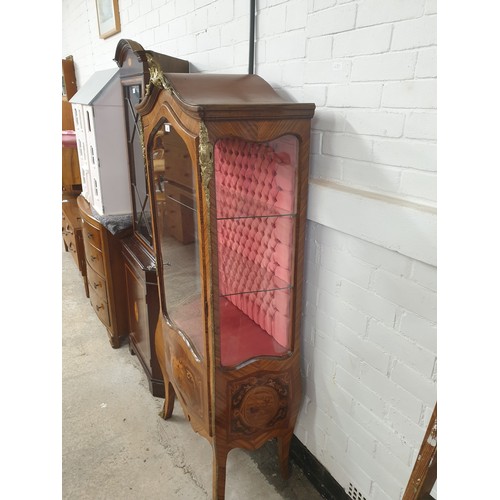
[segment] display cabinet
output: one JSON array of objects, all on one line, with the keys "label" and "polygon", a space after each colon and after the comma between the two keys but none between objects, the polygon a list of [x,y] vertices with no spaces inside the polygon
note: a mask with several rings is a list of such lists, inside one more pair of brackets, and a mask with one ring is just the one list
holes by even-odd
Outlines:
[{"label": "display cabinet", "polygon": [[231,75],[158,73],[152,80],[154,86],[138,108],[143,124],[149,182],[151,187],[154,246],[157,261],[161,312],[155,339],[157,353],[165,384],[164,419],[170,418],[176,396],[193,429],[211,442],[213,450],[213,498],[224,499],[227,453],[234,448],[256,449],[272,438],[277,438],[281,474],[287,476],[290,443],[301,400],[300,353],[300,328],[310,129],[315,104],[294,103],[281,98],[266,81],[255,75]]},{"label": "display cabinet", "polygon": [[123,253],[125,268],[125,282],[128,305],[129,325],[129,345],[131,353],[137,355],[147,377],[150,391],[154,396],[164,397],[163,379],[154,347],[154,336],[159,314],[159,294],[157,284],[156,261],[154,254],[150,198],[146,174],[141,123],[135,108],[144,97],[149,89],[150,75],[158,71],[189,72],[189,62],[144,49],[140,44],[132,40],[123,39],[118,42],[114,59],[118,66],[124,104],[130,185],[130,194],[132,201],[132,216],[133,230],[132,235],[123,240]]},{"label": "display cabinet", "polygon": [[73,112],[82,185],[82,194],[100,216],[131,214],[131,204],[124,108],[118,68],[96,71],[70,100]]}]

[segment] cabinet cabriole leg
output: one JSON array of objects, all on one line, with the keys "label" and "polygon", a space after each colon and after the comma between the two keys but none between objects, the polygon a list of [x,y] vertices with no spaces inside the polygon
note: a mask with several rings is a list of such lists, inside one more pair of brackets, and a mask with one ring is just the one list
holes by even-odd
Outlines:
[{"label": "cabinet cabriole leg", "polygon": [[175,393],[172,384],[164,376],[165,398],[164,404],[160,415],[164,420],[168,419],[172,416],[175,399]]},{"label": "cabinet cabriole leg", "polygon": [[213,450],[213,500],[225,500],[226,468],[227,456],[230,450],[223,446],[217,445],[214,443],[212,444]]},{"label": "cabinet cabriole leg", "polygon": [[282,436],[278,437],[277,441],[278,445],[278,454],[280,470],[280,473],[283,479],[288,479],[290,475],[289,459],[289,455],[291,443],[293,432],[290,432]]}]

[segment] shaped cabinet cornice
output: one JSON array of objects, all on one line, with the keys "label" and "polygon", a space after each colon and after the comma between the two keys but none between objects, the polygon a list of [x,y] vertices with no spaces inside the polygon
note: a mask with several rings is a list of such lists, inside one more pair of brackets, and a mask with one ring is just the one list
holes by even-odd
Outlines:
[{"label": "shaped cabinet cornice", "polygon": [[96,71],[91,77],[71,99],[82,183],[82,194],[99,215],[104,216],[131,214],[130,190],[125,123],[122,94],[118,68]]},{"label": "shaped cabinet cornice", "polygon": [[272,438],[277,438],[281,473],[287,477],[290,443],[301,400],[300,355],[300,329],[310,130],[315,104],[292,103],[281,98],[266,81],[255,75],[232,75],[159,73],[153,80],[154,87],[138,108],[142,120],[150,186],[161,182],[161,192],[151,189],[155,255],[157,260],[160,295],[160,319],[155,338],[157,353],[165,384],[166,395],[163,417],[169,419],[176,396],[193,428],[212,443],[213,450],[213,498],[224,499],[227,453],[234,448],[256,449]]}]

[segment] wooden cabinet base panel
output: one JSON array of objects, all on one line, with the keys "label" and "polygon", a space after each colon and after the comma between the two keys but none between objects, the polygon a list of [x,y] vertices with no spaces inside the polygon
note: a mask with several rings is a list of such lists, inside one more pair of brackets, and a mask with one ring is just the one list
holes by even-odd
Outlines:
[{"label": "wooden cabinet base panel", "polygon": [[164,383],[160,367],[155,350],[154,337],[159,315],[159,295],[157,282],[156,263],[155,259],[144,247],[134,235],[123,240],[123,252],[125,271],[125,278],[130,330],[129,335],[129,347],[131,354],[137,355],[148,380],[150,392],[156,397],[165,397]]}]

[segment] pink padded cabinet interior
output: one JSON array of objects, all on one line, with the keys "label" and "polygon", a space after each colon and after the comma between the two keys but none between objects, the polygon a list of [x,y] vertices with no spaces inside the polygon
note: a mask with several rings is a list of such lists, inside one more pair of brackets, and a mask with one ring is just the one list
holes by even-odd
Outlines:
[{"label": "pink padded cabinet interior", "polygon": [[277,153],[266,143],[250,143],[233,137],[217,141],[214,149],[217,208],[217,218],[219,269],[221,347],[222,363],[227,366],[234,365],[259,355],[282,355],[290,349],[290,298],[289,289],[292,285],[293,235],[295,207],[295,186],[296,168],[290,164],[290,156],[286,152]]}]

